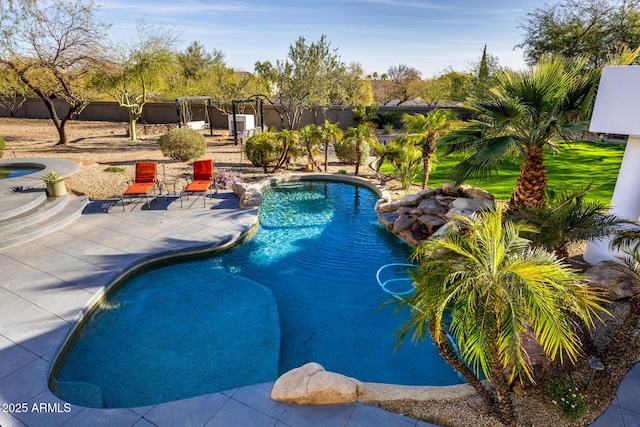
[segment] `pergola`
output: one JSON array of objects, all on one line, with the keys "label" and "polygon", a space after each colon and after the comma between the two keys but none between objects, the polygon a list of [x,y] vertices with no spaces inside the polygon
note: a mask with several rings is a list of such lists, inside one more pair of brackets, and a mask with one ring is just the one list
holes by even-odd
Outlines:
[{"label": "pergola", "polygon": [[[178,126],[196,129],[205,129],[209,127],[210,135],[213,135],[213,126],[210,119],[209,110],[211,107],[211,98],[207,96],[189,96],[185,97],[176,98],[176,109],[178,117]],[[200,106],[204,113],[203,120],[194,120],[193,106],[197,107]]]}]

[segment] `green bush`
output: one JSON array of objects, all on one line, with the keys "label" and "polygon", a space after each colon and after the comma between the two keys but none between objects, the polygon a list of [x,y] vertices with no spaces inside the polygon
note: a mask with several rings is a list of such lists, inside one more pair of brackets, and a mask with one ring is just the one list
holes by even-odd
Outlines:
[{"label": "green bush", "polygon": [[269,131],[258,133],[250,137],[245,143],[245,152],[248,159],[254,166],[263,168],[264,173],[268,173],[267,168],[271,166],[275,166],[281,157],[283,148],[282,140],[278,137],[277,133]]},{"label": "green bush", "polygon": [[[341,162],[349,164],[356,164],[356,146],[354,142],[348,139],[343,139],[345,140],[335,142],[334,145],[336,155]],[[370,155],[370,145],[366,142],[361,142],[361,155],[360,164],[364,164],[368,159]]]},{"label": "green bush", "polygon": [[163,135],[159,139],[159,144],[163,155],[177,161],[188,161],[197,159],[206,153],[206,141],[204,136],[196,130],[187,128],[176,128]]},{"label": "green bush", "polygon": [[579,419],[586,411],[586,404],[583,398],[578,392],[577,387],[572,383],[568,381],[559,379],[555,379],[549,381],[546,385],[546,389],[548,396],[552,401],[555,404],[559,406],[563,415],[567,418],[574,420]]},{"label": "green bush", "polygon": [[0,137],[0,158],[3,158],[3,156],[5,149],[5,141],[3,137]]}]

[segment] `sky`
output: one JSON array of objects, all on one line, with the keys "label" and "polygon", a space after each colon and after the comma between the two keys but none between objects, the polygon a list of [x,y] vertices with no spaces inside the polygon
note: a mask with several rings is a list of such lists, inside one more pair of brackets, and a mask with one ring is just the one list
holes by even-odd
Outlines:
[{"label": "sky", "polygon": [[198,41],[209,51],[215,49],[223,52],[226,65],[237,70],[253,72],[255,62],[285,60],[290,46],[302,35],[308,43],[317,41],[324,34],[344,63],[358,62],[367,74],[388,72],[389,67],[403,64],[417,69],[425,79],[436,76],[448,70],[467,71],[480,59],[485,43],[489,53],[497,57],[501,66],[520,69],[525,67],[522,49],[514,47],[522,41],[523,31],[519,26],[530,10],[543,4],[541,0],[248,0],[94,0],[97,5],[96,19],[112,25],[108,33],[114,42],[127,42],[135,37],[137,24],[142,21],[147,25],[158,25],[176,32],[179,39],[177,50],[184,50],[192,41]]}]

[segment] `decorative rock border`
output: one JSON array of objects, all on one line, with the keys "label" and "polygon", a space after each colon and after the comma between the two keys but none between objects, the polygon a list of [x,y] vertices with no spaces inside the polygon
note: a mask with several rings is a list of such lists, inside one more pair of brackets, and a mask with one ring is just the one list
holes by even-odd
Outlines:
[{"label": "decorative rock border", "polygon": [[343,375],[327,371],[319,363],[311,362],[297,368],[293,369],[280,376],[273,386],[271,392],[271,398],[276,401],[300,404],[333,404],[357,402],[368,403],[403,400],[437,401],[463,399],[467,399],[475,396],[476,392],[470,384],[464,384],[445,386],[410,386],[363,382]]},{"label": "decorative rock border", "polygon": [[495,205],[494,196],[484,190],[463,184],[456,187],[454,183],[447,183],[440,187],[424,189],[414,194],[410,194],[397,201],[391,201],[382,199],[377,203],[375,208],[379,223],[410,244],[415,247],[431,236],[445,231],[447,222],[459,215],[468,216],[475,212],[492,207]]}]

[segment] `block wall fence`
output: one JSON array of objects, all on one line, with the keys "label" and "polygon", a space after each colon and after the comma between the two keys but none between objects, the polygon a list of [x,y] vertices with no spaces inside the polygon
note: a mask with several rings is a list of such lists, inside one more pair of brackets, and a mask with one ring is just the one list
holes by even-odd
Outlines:
[{"label": "block wall fence", "polygon": [[[116,102],[96,101],[89,104],[78,116],[78,120],[99,121],[107,121],[128,123],[128,109],[119,106]],[[320,109],[307,111],[303,114],[301,127],[311,123],[322,125],[327,118],[332,122],[338,122],[343,129],[358,125],[351,109],[355,106],[341,107],[332,107],[325,111]],[[174,102],[155,102],[145,104],[142,116],[138,123],[159,124],[178,123],[178,116]],[[44,104],[40,98],[28,98],[16,113],[14,117],[21,118],[32,118],[49,119],[49,114]],[[281,125],[279,115],[272,105],[265,103],[264,108],[265,126],[279,129]],[[406,106],[394,107],[381,106],[378,112],[382,113],[400,110],[401,112],[426,114],[433,107],[421,106]],[[224,129],[228,127],[227,115],[212,107],[209,110],[209,117],[215,128]],[[64,115],[68,110],[68,104],[63,100],[53,100],[60,115]],[[194,120],[204,120],[204,112],[203,107],[194,105],[192,109]],[[10,117],[10,112],[0,106],[0,117]],[[249,106],[245,106],[244,114],[254,114],[253,109]],[[454,108],[462,115],[465,110]],[[397,127],[401,126],[398,120]]]}]

